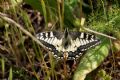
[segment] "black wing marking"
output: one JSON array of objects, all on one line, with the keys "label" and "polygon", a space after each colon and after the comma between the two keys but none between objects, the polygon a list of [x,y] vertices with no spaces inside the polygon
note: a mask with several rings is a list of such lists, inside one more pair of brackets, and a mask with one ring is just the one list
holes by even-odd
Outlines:
[{"label": "black wing marking", "polygon": [[57,39],[61,39],[63,35],[63,32],[59,32],[55,31],[52,32],[52,31],[48,32],[43,32],[39,33],[36,35],[38,39],[42,37],[45,38],[51,38],[56,37]]},{"label": "black wing marking", "polygon": [[74,32],[70,31],[69,33],[72,39],[75,40],[77,38],[90,40],[91,38],[95,39],[95,35],[89,34],[91,33],[79,32]]}]

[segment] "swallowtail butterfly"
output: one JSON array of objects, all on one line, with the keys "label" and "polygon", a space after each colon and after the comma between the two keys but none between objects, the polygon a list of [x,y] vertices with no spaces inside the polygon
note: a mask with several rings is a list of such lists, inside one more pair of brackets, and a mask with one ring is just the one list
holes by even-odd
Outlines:
[{"label": "swallowtail butterfly", "polygon": [[39,33],[36,35],[37,39],[39,39],[42,44],[49,50],[51,51],[54,56],[55,57],[59,59],[64,59],[64,58],[68,60],[70,60],[74,59],[79,58],[80,55],[84,53],[84,52],[90,48],[95,46],[99,44],[100,42],[100,40],[93,35],[89,33],[80,32],[76,32],[68,31],[67,29],[63,32],[53,31],[47,32],[43,32]]}]

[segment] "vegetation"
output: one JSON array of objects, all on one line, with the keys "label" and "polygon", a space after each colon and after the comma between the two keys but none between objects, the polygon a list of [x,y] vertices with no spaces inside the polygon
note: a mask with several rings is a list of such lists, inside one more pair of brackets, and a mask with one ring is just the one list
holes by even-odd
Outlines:
[{"label": "vegetation", "polygon": [[[16,79],[25,80],[50,80],[48,79],[55,80],[98,80],[100,79],[105,80],[115,80],[120,79],[120,43],[119,38],[120,40],[120,4],[119,0],[95,0],[97,1],[91,0],[23,0],[25,1],[19,0],[0,0],[0,63],[0,79],[7,79],[12,80]],[[49,51],[46,51],[39,41],[35,38],[36,33],[43,31],[55,30],[59,30],[63,31],[65,28],[69,28],[69,30],[76,31],[82,31],[94,33],[99,37],[100,37],[102,43],[98,46],[86,52],[86,54],[81,57],[80,60],[76,60],[76,64],[75,66],[74,61],[63,61],[65,60],[56,61],[56,59],[54,59]]]}]

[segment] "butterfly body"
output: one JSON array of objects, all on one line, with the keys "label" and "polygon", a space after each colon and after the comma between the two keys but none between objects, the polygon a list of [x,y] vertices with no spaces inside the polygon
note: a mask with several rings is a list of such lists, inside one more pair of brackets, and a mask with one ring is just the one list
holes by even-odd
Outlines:
[{"label": "butterfly body", "polygon": [[80,32],[74,32],[70,31],[70,32],[67,30],[63,31],[65,32],[57,32],[57,31],[43,32],[39,33],[35,36],[37,36],[37,40],[38,38],[42,44],[51,51],[56,58],[61,59],[65,58],[69,60],[77,58],[83,53],[90,48],[95,46],[99,44],[100,42],[100,40],[95,37],[96,36],[88,33]]}]

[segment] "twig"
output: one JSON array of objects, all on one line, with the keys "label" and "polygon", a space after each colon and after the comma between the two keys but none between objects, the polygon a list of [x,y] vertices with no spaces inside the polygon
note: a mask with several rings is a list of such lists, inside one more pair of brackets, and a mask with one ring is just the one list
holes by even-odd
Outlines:
[{"label": "twig", "polygon": [[40,45],[44,48],[46,47],[36,38],[30,33],[26,30],[23,28],[24,27],[19,24],[15,22],[15,21],[8,17],[7,16],[6,14],[0,12],[0,18],[1,18],[8,22],[9,23],[13,24],[18,27],[21,31],[27,35]]},{"label": "twig", "polygon": [[116,40],[116,38],[102,33],[100,33],[96,31],[94,31],[90,29],[83,27],[83,29],[85,29],[87,31],[100,35],[104,36],[108,38]]},{"label": "twig", "polygon": [[94,33],[100,35],[104,36],[108,38],[116,40],[116,38],[102,33],[95,31],[92,30],[87,28],[83,27],[85,20],[85,18],[82,18],[81,21],[81,25],[84,30]]}]

